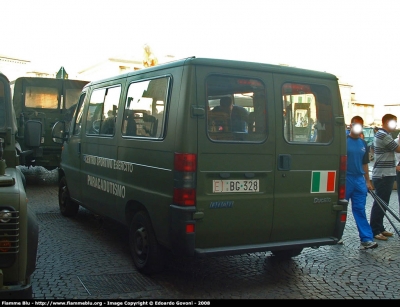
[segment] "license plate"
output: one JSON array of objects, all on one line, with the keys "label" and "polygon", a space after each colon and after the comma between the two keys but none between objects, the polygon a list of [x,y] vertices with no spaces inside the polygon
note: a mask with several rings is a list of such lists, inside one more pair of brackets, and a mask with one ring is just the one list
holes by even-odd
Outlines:
[{"label": "license plate", "polygon": [[213,193],[235,192],[259,192],[259,180],[213,180]]}]

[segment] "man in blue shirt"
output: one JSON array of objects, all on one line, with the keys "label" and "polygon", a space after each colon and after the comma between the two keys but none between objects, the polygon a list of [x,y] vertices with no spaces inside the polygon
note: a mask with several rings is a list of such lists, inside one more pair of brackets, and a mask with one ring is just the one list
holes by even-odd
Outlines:
[{"label": "man in blue shirt", "polygon": [[363,126],[363,119],[359,116],[354,116],[351,121],[351,126],[349,134],[347,136],[347,164],[346,187],[346,199],[351,201],[352,212],[357,226],[361,243],[360,249],[366,249],[375,248],[379,245],[374,241],[373,233],[370,225],[368,222],[365,209],[366,205],[367,191],[373,189],[369,176],[368,164],[369,162],[369,155],[367,143],[360,137]]}]

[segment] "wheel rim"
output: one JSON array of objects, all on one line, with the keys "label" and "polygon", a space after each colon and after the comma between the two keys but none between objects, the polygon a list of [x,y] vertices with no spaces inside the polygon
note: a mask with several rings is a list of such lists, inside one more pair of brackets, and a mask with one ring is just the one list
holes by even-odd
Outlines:
[{"label": "wheel rim", "polygon": [[144,227],[141,227],[136,230],[132,239],[133,241],[133,246],[134,252],[138,259],[141,263],[146,262],[148,253],[148,243],[146,231]]}]

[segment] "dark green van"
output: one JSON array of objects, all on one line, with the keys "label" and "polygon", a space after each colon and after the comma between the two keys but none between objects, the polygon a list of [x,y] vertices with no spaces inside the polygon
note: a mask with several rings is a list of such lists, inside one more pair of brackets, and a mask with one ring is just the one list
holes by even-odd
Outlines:
[{"label": "dark green van", "polygon": [[[61,145],[53,142],[51,138],[51,131],[54,125],[57,121],[64,120],[68,122],[71,118],[82,89],[89,81],[78,80],[34,77],[21,77],[11,82],[13,104],[16,114],[19,131],[17,137],[21,145],[20,151],[25,153],[29,151],[29,154],[20,154],[21,164],[28,167],[33,166],[41,166],[49,170],[53,170],[59,166],[61,151]],[[24,125],[28,120],[40,121],[42,124],[42,137],[40,146],[37,148],[27,148],[25,138],[29,137],[24,134]]]},{"label": "dark green van", "polygon": [[63,146],[59,174],[59,206],[62,214],[69,216],[77,215],[80,205],[95,213],[116,220],[129,228],[129,244],[135,266],[143,273],[157,272],[163,268],[164,252],[187,256],[225,255],[269,251],[280,257],[295,257],[304,249],[336,244],[343,234],[347,213],[347,203],[345,197],[346,155],[346,139],[344,119],[337,77],[328,73],[259,63],[193,57],[89,83],[83,90],[70,127],[61,121],[54,126],[52,137]]},{"label": "dark green van", "polygon": [[[32,291],[31,276],[35,269],[38,243],[38,226],[35,214],[29,205],[26,193],[24,176],[18,167],[19,163],[19,157],[17,153],[18,142],[16,141],[17,127],[15,115],[11,100],[10,83],[6,76],[0,73],[0,299],[15,299],[32,298]],[[26,140],[26,147],[35,148],[40,145],[41,133],[41,123],[36,121],[27,121],[24,128],[29,136]]]}]

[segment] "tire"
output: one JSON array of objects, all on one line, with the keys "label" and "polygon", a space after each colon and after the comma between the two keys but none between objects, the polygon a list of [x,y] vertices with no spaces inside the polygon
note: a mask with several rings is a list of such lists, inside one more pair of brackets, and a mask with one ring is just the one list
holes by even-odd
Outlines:
[{"label": "tire", "polygon": [[154,231],[151,224],[150,219],[147,213],[143,211],[139,211],[134,215],[129,228],[129,248],[135,265],[139,272],[146,274],[151,274],[160,272],[164,269],[165,259],[165,252],[163,247],[158,244]]},{"label": "tire", "polygon": [[286,250],[282,250],[272,251],[272,253],[273,255],[282,259],[285,259],[295,257],[301,254],[303,248],[295,248],[293,249]]},{"label": "tire", "polygon": [[79,204],[78,204],[74,202],[70,199],[69,191],[67,185],[66,178],[62,177],[59,183],[58,197],[59,201],[59,207],[60,211],[63,216],[70,217],[75,216],[78,212],[79,208]]}]

